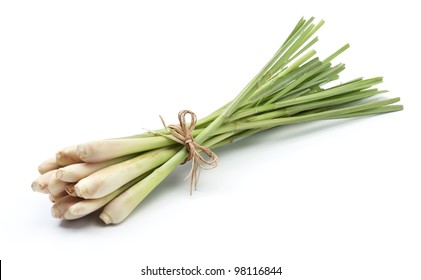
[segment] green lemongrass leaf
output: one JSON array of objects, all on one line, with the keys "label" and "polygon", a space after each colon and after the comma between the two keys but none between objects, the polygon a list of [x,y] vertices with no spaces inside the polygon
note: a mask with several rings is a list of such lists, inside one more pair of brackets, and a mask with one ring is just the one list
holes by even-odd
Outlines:
[{"label": "green lemongrass leaf", "polygon": [[254,107],[252,104],[267,97],[272,94],[282,89],[283,89],[289,84],[305,73],[306,73],[320,66],[322,63],[318,58],[314,58],[303,65],[296,70],[282,78],[283,79],[276,80],[276,83],[272,84],[271,88],[265,91],[260,92],[259,94],[255,94],[250,98],[251,102],[249,100],[248,105],[250,107]]},{"label": "green lemongrass leaf", "polygon": [[403,105],[387,105],[389,106],[384,106],[372,109],[365,110],[354,113],[345,114],[333,117],[325,118],[328,119],[335,119],[350,118],[359,117],[363,116],[380,114],[394,112],[403,110]]},{"label": "green lemongrass leaf", "polygon": [[325,63],[321,62],[319,65],[308,71],[299,76],[294,80],[282,87],[278,87],[278,88],[267,95],[265,101],[262,103],[269,104],[280,101],[284,98],[291,92],[295,90],[300,90],[306,87],[299,87],[309,81],[314,77],[325,71],[331,67],[330,63]]},{"label": "green lemongrass leaf", "polygon": [[288,36],[284,42],[281,46],[283,46],[297,33],[306,22],[306,21],[303,16],[298,22],[292,31]]},{"label": "green lemongrass leaf", "polygon": [[307,88],[294,90],[289,93],[282,99],[283,101],[296,98],[300,96],[305,96],[303,95],[311,94],[315,93],[313,89],[313,87],[309,87],[311,88]]},{"label": "green lemongrass leaf", "polygon": [[228,132],[226,133],[220,134],[216,133],[214,134],[218,134],[217,135],[211,138],[204,142],[204,146],[212,148],[213,147],[219,143],[224,142],[225,140],[230,138],[239,133],[233,132]]},{"label": "green lemongrass leaf", "polygon": [[377,77],[340,86],[335,88],[324,90],[320,92],[303,96],[274,103],[270,104],[266,104],[252,108],[242,110],[235,115],[235,119],[239,119],[256,114],[274,110],[281,108],[299,104],[317,100],[326,98],[358,90],[362,90],[370,87],[381,82],[383,78]]},{"label": "green lemongrass leaf", "polygon": [[326,118],[343,115],[365,110],[372,109],[383,106],[391,104],[398,102],[401,98],[394,98],[380,101],[368,102],[364,104],[359,105],[351,106],[345,108],[330,110],[317,113],[299,116],[288,117],[266,120],[251,122],[243,122],[241,121],[230,123],[223,127],[217,132],[222,133],[235,131],[239,131],[259,128],[263,129],[267,129],[278,126],[311,121],[322,120]]},{"label": "green lemongrass leaf", "polygon": [[356,78],[346,82],[343,82],[337,85],[330,87],[330,89],[336,88],[339,87],[346,85],[351,84],[355,82],[361,81],[365,78],[361,77],[358,77],[360,78]]},{"label": "green lemongrass leaf", "polygon": [[237,140],[249,137],[262,131],[264,130],[262,129],[249,129],[251,130],[246,130],[239,132],[235,132],[235,134],[234,135],[223,140],[209,147],[213,149],[218,148],[231,143]]},{"label": "green lemongrass leaf", "polygon": [[337,57],[340,54],[349,48],[349,44],[346,44],[334,53],[327,58],[323,60],[321,65],[315,69],[304,74],[295,81],[286,87],[286,88],[279,92],[273,95],[273,97],[266,103],[272,103],[277,101],[291,90],[293,89],[306,80],[315,74],[319,71],[324,69],[328,63],[330,65],[330,61]]},{"label": "green lemongrass leaf", "polygon": [[341,54],[345,51],[351,46],[348,43],[346,44],[336,51],[331,55],[322,61],[324,63],[330,62]]},{"label": "green lemongrass leaf", "polygon": [[301,85],[301,87],[305,87],[308,84],[316,83],[317,82],[322,83],[322,81],[328,80],[332,77],[339,77],[338,74],[345,70],[345,65],[341,63],[337,65],[336,65],[333,67],[331,67],[320,73],[316,75]]},{"label": "green lemongrass leaf", "polygon": [[298,113],[313,109],[322,108],[327,109],[327,107],[343,104],[347,104],[350,102],[361,100],[367,98],[386,92],[375,89],[363,91],[352,92],[343,96],[319,100],[297,105],[292,106],[259,115],[251,117],[246,119],[248,121],[255,121],[271,119],[287,116],[287,117],[296,115]]},{"label": "green lemongrass leaf", "polygon": [[295,54],[289,58],[286,62],[286,64],[288,64],[292,61],[294,60],[311,47],[316,43],[319,41],[318,37],[315,37],[308,43],[304,46]]},{"label": "green lemongrass leaf", "polygon": [[[246,86],[222,111],[201,133],[197,136],[196,141],[200,144],[207,140],[211,136],[213,132],[217,130],[235,111],[246,103],[248,99],[255,90],[259,87],[262,82],[265,82],[264,77],[270,78],[269,72],[272,71],[277,72],[273,65],[276,65],[278,60],[284,49],[289,49],[285,46],[289,45],[288,41],[284,46],[282,46],[272,58]],[[291,40],[298,34],[300,34],[300,31],[303,27],[305,29],[307,25],[311,27],[311,21],[314,19],[312,18],[306,22],[291,38]],[[307,34],[307,31],[303,31],[302,34]],[[298,38],[302,38],[299,35]],[[294,43],[293,46],[297,46]]]},{"label": "green lemongrass leaf", "polygon": [[293,98],[296,98],[300,96],[308,95],[317,93],[323,91],[321,87],[325,84],[334,80],[338,79],[339,75],[335,75],[330,77],[323,80],[314,81],[303,86],[301,86],[291,91],[284,95],[284,96],[279,102],[283,101],[290,100]]},{"label": "green lemongrass leaf", "polygon": [[292,64],[272,77],[267,82],[262,85],[255,91],[251,94],[251,97],[258,98],[258,99],[265,95],[265,92],[270,91],[273,87],[276,82],[281,80],[284,77],[297,69],[305,63],[313,56],[317,53],[313,50],[311,51],[310,51]]},{"label": "green lemongrass leaf", "polygon": [[313,94],[302,96],[292,99],[288,100],[284,100],[276,103],[264,105],[264,107],[259,110],[263,111],[267,109],[272,110],[285,106],[289,106],[298,104],[322,99],[342,94],[349,92],[354,92],[358,90],[363,90],[371,87],[382,82],[382,76],[373,78],[362,80],[332,88],[329,88]]},{"label": "green lemongrass leaf", "polygon": [[323,25],[324,21],[322,19],[316,26],[313,24],[309,24],[309,26],[301,33],[300,33],[295,42],[291,44],[291,45],[285,52],[276,62],[267,73],[263,76],[262,81],[263,82],[270,79],[272,75],[274,75],[280,69],[281,69],[286,66],[286,62],[290,59],[292,55],[297,52],[312,35]]},{"label": "green lemongrass leaf", "polygon": [[257,81],[259,85],[263,83],[268,79],[270,78],[272,74],[276,73],[279,68],[280,67],[276,68],[276,66],[277,62],[291,46],[302,34],[302,33],[306,31],[308,26],[313,22],[314,18],[315,17],[311,17],[310,19],[305,21],[291,37],[280,47],[271,60],[262,70],[262,74]]}]

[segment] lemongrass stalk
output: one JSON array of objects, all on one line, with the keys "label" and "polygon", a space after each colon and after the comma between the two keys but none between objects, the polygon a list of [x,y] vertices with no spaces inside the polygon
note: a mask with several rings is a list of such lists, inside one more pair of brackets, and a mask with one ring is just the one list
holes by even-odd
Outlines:
[{"label": "lemongrass stalk", "polygon": [[55,202],[51,209],[51,213],[54,218],[63,218],[64,215],[68,210],[71,206],[81,201],[83,199],[82,198],[70,196],[66,196]]},{"label": "lemongrass stalk", "polygon": [[56,161],[56,159],[57,158],[53,157],[51,158],[50,158],[41,163],[38,167],[38,170],[41,175],[46,173],[49,171],[57,169],[61,167]]},{"label": "lemongrass stalk", "polygon": [[154,170],[151,174],[130,188],[123,192],[109,203],[105,207],[100,215],[100,219],[106,224],[115,224],[119,223],[125,219],[146,196],[161,182],[179,165],[183,162],[187,155],[187,151],[183,149],[159,167]]},{"label": "lemongrass stalk", "polygon": [[139,138],[117,139],[102,140],[85,143],[77,146],[77,154],[84,162],[93,163],[105,161],[127,155],[150,150],[166,146],[173,145],[174,141],[162,136],[153,136],[155,137]]},{"label": "lemongrass stalk", "polygon": [[81,218],[99,209],[108,203],[117,196],[126,190],[145,177],[149,173],[146,173],[138,177],[125,184],[113,192],[103,197],[96,199],[85,199],[78,202],[70,206],[64,214],[63,218],[67,220],[72,220]]},{"label": "lemongrass stalk", "polygon": [[51,176],[47,187],[49,194],[50,192],[53,196],[54,195],[58,194],[64,191],[68,186],[72,184],[73,183],[68,183],[60,180],[55,177],[53,173],[53,176]]},{"label": "lemongrass stalk", "polygon": [[228,132],[221,134],[215,136],[206,141],[204,145],[207,147],[212,148],[212,149],[220,143],[223,142],[225,142],[225,140],[239,134],[239,132],[233,131],[232,132]]},{"label": "lemongrass stalk", "polygon": [[68,195],[67,192],[63,191],[64,192],[59,193],[55,195],[54,195],[50,193],[49,196],[49,200],[53,203],[57,202],[58,201],[62,198]]},{"label": "lemongrass stalk", "polygon": [[162,148],[146,152],[132,159],[116,164],[109,166],[98,171],[79,181],[75,186],[76,195],[88,199],[100,198],[112,192],[131,180],[161,165],[177,153],[182,147],[170,147],[168,148]]},{"label": "lemongrass stalk", "polygon": [[35,179],[31,185],[33,191],[38,192],[44,193],[48,193],[48,189],[47,188],[51,177],[54,177],[56,170],[51,170],[47,172]]},{"label": "lemongrass stalk", "polygon": [[[178,145],[178,143],[164,136],[159,136],[161,129],[156,131],[150,132],[151,136],[147,137],[136,138],[136,136],[131,136],[128,138],[110,139],[93,141],[84,144],[78,145],[78,149],[80,156],[84,161],[86,163],[98,163],[114,159],[118,157],[129,155],[138,154],[142,152],[153,150],[160,148]],[[204,129],[195,129],[192,134],[194,138],[196,136]],[[169,135],[165,130],[164,135]]]},{"label": "lemongrass stalk", "polygon": [[325,118],[327,119],[336,119],[351,118],[365,116],[394,112],[403,110],[403,105],[387,105],[389,106],[384,106],[372,109],[365,110],[356,112],[357,113],[351,113],[330,117]]},{"label": "lemongrass stalk", "polygon": [[76,146],[69,146],[71,147],[67,147],[61,150],[56,153],[56,161],[59,165],[64,166],[70,165],[71,164],[83,162],[82,161],[78,156],[76,152]]},{"label": "lemongrass stalk", "polygon": [[132,154],[134,155],[129,155],[117,158],[102,162],[94,163],[79,163],[66,166],[58,169],[56,173],[56,178],[62,181],[71,183],[75,183],[84,178],[99,170],[112,165],[125,161],[132,158],[138,154]]}]

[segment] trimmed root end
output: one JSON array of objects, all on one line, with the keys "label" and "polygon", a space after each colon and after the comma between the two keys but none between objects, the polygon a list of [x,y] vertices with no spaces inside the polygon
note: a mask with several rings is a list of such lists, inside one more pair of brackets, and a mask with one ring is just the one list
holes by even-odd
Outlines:
[{"label": "trimmed root end", "polygon": [[78,145],[76,149],[76,153],[77,157],[79,157],[82,161],[85,157],[86,159],[87,154],[85,145]]},{"label": "trimmed root end", "polygon": [[113,223],[111,218],[107,213],[103,212],[102,212],[99,217],[104,223],[108,225],[108,224],[112,224]]},{"label": "trimmed root end", "polygon": [[58,169],[56,173],[56,179],[61,179],[62,178],[64,174],[64,170],[60,169]]},{"label": "trimmed root end", "polygon": [[49,192],[47,188],[47,184],[43,184],[37,181],[34,181],[31,185],[32,190],[35,192],[45,193],[48,194]]},{"label": "trimmed root end", "polygon": [[52,206],[51,211],[52,217],[57,218],[62,218],[60,217],[60,213],[59,208],[58,210],[56,206],[55,208],[53,204],[53,208]]},{"label": "trimmed root end", "polygon": [[80,186],[76,184],[73,189],[74,189],[74,192],[77,197],[85,198],[85,196],[84,196],[86,192],[85,191],[83,186]]}]

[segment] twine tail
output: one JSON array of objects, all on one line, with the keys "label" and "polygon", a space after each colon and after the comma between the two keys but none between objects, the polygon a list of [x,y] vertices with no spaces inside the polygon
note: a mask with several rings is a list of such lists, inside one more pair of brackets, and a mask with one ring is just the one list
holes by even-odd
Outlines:
[{"label": "twine tail", "polygon": [[[179,143],[184,145],[188,153],[188,155],[182,164],[192,160],[192,164],[190,172],[187,178],[190,177],[190,195],[192,195],[193,187],[196,191],[201,169],[211,169],[217,167],[217,155],[207,147],[201,145],[196,142],[192,135],[196,125],[197,119],[196,115],[191,110],[183,110],[178,113],[179,124],[166,126],[166,125],[162,117],[160,116],[162,122],[165,128],[170,135],[162,135]],[[187,124],[186,117],[187,113],[190,115],[191,119],[190,125]],[[200,153],[201,150],[209,159],[205,159]]]}]

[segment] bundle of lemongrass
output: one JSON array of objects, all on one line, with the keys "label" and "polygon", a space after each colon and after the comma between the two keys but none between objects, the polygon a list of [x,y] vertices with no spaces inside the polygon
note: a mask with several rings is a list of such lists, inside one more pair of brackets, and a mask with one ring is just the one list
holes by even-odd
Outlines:
[{"label": "bundle of lemongrass", "polygon": [[384,113],[402,110],[402,105],[390,105],[399,101],[399,98],[376,100],[369,100],[374,96],[385,92],[372,87],[382,82],[382,77],[366,79],[360,78],[333,86],[325,86],[330,82],[338,79],[340,74],[345,68],[344,64],[331,65],[331,61],[350,46],[346,45],[325,59],[314,58],[316,52],[310,49],[319,39],[312,36],[323,25],[323,21],[313,25],[313,19],[301,19],[286,40],[266,65],[232,101],[196,123],[189,141],[177,143],[173,136],[175,128],[170,126],[165,129],[124,138],[96,141],[69,147],[58,152],[55,158],[48,159],[39,166],[39,171],[42,175],[32,183],[33,190],[49,194],[52,203],[52,216],[69,220],[81,218],[103,207],[100,217],[106,224],[121,223],[148,194],[193,152],[198,156],[198,150],[191,151],[187,145],[193,141],[200,148],[206,147],[211,149],[277,126],[310,121],[345,118]]}]

